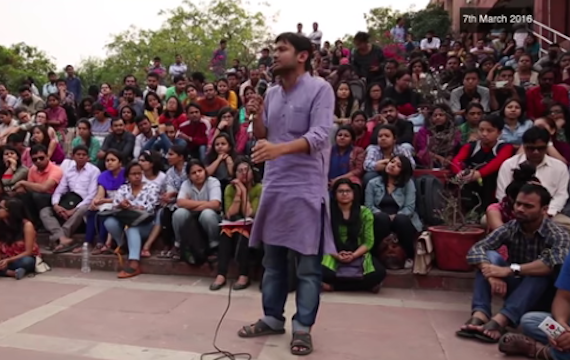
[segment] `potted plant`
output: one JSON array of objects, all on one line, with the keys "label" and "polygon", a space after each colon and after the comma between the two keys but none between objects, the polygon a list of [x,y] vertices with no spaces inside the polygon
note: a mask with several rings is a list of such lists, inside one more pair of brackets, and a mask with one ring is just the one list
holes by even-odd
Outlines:
[{"label": "potted plant", "polygon": [[435,253],[436,262],[439,269],[451,271],[470,271],[471,269],[466,260],[466,256],[471,247],[477,242],[483,238],[485,231],[479,224],[479,217],[478,210],[482,203],[478,194],[474,192],[470,195],[477,199],[477,205],[470,209],[464,209],[462,203],[463,188],[466,183],[459,177],[454,177],[448,180],[448,189],[443,191],[441,199],[442,207],[435,210],[438,217],[441,219],[442,225],[429,227],[428,229],[431,233],[431,238]]}]

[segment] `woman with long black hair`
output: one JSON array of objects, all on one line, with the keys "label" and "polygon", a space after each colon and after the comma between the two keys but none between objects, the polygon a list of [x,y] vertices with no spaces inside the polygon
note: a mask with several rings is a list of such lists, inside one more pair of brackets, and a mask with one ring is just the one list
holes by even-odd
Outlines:
[{"label": "woman with long black hair", "polygon": [[360,188],[348,179],[340,179],[334,183],[332,190],[332,198],[330,209],[332,227],[337,253],[324,256],[322,261],[323,269],[323,289],[329,291],[335,290],[346,291],[356,291],[360,290],[378,292],[387,272],[378,261],[374,259],[370,252],[374,246],[374,217],[370,209],[360,205]]},{"label": "woman with long black hair", "polygon": [[36,257],[40,254],[38,246],[36,242],[36,232],[32,223],[27,219],[25,207],[24,203],[20,200],[15,198],[0,201],[0,276],[7,277],[12,277],[18,280],[22,279],[27,273],[33,273],[35,269]]}]

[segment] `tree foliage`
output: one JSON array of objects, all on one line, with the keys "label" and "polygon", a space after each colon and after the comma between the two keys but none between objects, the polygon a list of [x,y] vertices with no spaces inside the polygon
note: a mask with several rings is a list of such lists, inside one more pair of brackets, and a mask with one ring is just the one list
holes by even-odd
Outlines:
[{"label": "tree foliage", "polygon": [[441,6],[434,4],[430,4],[424,9],[415,12],[409,13],[410,23],[412,33],[415,39],[418,40],[424,37],[427,31],[431,30],[435,32],[436,36],[442,39],[449,33],[452,23],[449,13]]},{"label": "tree foliage", "polygon": [[4,84],[14,92],[28,76],[33,77],[37,86],[41,86],[47,79],[47,73],[56,69],[55,65],[52,59],[46,53],[35,47],[22,43],[18,43],[8,47],[0,46],[0,83]]},{"label": "tree foliage", "polygon": [[114,36],[111,42],[107,45],[108,57],[103,61],[91,58],[84,61],[78,71],[87,84],[106,82],[116,85],[120,84],[124,75],[133,74],[139,78],[144,78],[147,68],[155,56],[161,57],[165,66],[173,62],[175,54],[181,54],[191,71],[201,71],[208,74],[209,64],[213,52],[219,45],[219,41],[225,38],[228,42],[228,62],[235,58],[246,64],[255,60],[258,53],[273,37],[265,21],[265,15],[260,12],[250,12],[241,0],[214,0],[207,4],[196,4],[188,0],[184,0],[182,4],[176,8],[161,11],[159,15],[163,20],[162,26],[157,30],[131,28],[124,32]]},{"label": "tree foliage", "polygon": [[[370,34],[373,41],[379,42],[383,44],[390,43],[390,39],[386,37],[386,33],[390,31],[396,24],[397,18],[403,18],[408,29],[413,35],[416,40],[423,38],[428,30],[433,30],[437,36],[443,38],[448,33],[451,26],[451,20],[448,12],[438,5],[430,4],[424,9],[416,11],[412,7],[403,13],[390,7],[381,7],[370,9],[370,12],[364,14],[364,19],[366,23],[366,31]],[[354,34],[347,34],[343,39],[344,43],[352,42]]]}]

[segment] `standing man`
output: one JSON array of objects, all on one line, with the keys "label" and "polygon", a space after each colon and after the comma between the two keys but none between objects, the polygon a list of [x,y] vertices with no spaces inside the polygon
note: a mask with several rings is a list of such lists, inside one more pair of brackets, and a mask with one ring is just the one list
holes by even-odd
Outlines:
[{"label": "standing man", "polygon": [[67,86],[67,90],[73,93],[74,97],[77,102],[81,101],[82,85],[81,80],[76,76],[74,68],[72,65],[66,65],[65,71],[67,75],[66,82]]},{"label": "standing man", "polygon": [[222,39],[219,44],[219,48],[214,51],[212,57],[210,64],[210,70],[215,74],[218,79],[224,76],[226,68],[227,58],[227,41],[224,39]]},{"label": "standing man", "polygon": [[263,243],[265,252],[263,263],[265,270],[262,282],[262,299],[264,316],[254,324],[241,328],[237,335],[246,338],[268,335],[285,334],[284,308],[288,293],[288,252],[293,251],[297,265],[298,288],[296,294],[297,313],[293,316],[291,351],[293,355],[306,355],[314,351],[310,331],[315,322],[320,300],[321,278],[321,262],[323,253],[336,253],[328,211],[327,178],[331,146],[329,136],[333,123],[334,93],[330,85],[320,78],[310,77],[312,42],[304,36],[292,33],[283,33],[275,40],[274,64],[273,71],[281,80],[280,84],[269,89],[264,102],[259,95],[249,103],[249,112],[255,114],[253,122],[253,132],[258,141],[253,150],[253,162],[258,163],[265,162],[264,189],[250,239],[251,247]]}]

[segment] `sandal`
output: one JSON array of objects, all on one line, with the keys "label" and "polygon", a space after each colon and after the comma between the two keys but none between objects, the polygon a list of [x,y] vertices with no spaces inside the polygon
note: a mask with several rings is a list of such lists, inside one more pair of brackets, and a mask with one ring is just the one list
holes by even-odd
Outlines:
[{"label": "sandal", "polygon": [[290,348],[293,355],[300,356],[310,355],[313,351],[313,346],[311,334],[306,332],[297,331],[293,333],[293,338],[291,342]]},{"label": "sandal", "polygon": [[168,250],[163,250],[156,256],[159,258],[171,258],[172,256],[171,252]]},{"label": "sandal", "polygon": [[500,335],[499,337],[495,338],[478,331],[474,334],[475,338],[483,342],[488,343],[494,343],[492,344],[498,343],[502,335],[506,333],[505,327],[503,327],[498,323],[494,320],[491,320],[482,326],[481,330],[486,331],[497,331]]},{"label": "sandal", "polygon": [[150,258],[151,256],[151,254],[149,250],[147,249],[143,249],[140,256],[143,258]]},{"label": "sandal", "polygon": [[168,256],[174,260],[181,260],[181,256],[179,248],[173,248],[169,253],[170,256]]},{"label": "sandal", "polygon": [[81,244],[77,242],[72,242],[74,243],[66,244],[60,244],[56,246],[52,252],[54,254],[60,254],[69,252],[79,247],[81,247]]},{"label": "sandal", "polygon": [[102,250],[104,247],[104,245],[100,243],[96,244],[91,253],[91,255],[100,255],[102,254]]},{"label": "sandal", "polygon": [[248,326],[243,326],[238,332],[238,336],[242,338],[252,338],[261,336],[276,335],[280,335],[285,334],[285,328],[279,329],[273,329],[261,320],[256,321],[258,322]]},{"label": "sandal", "polygon": [[481,319],[476,317],[473,317],[468,320],[460,330],[456,331],[456,336],[466,338],[474,338],[478,331],[474,329],[470,329],[469,326],[481,326],[485,324],[485,321]]},{"label": "sandal", "polygon": [[101,254],[104,255],[112,255],[114,253],[112,249],[107,245],[103,245],[101,249]]},{"label": "sandal", "polygon": [[499,351],[507,355],[520,356],[525,356],[532,359],[536,358],[537,352],[537,342],[534,340],[522,334],[514,333],[508,333],[501,337],[499,344]]},{"label": "sandal", "polygon": [[118,278],[120,279],[124,279],[134,277],[141,274],[141,270],[140,266],[135,269],[127,266],[118,274]]}]

